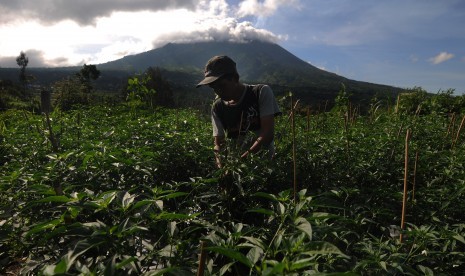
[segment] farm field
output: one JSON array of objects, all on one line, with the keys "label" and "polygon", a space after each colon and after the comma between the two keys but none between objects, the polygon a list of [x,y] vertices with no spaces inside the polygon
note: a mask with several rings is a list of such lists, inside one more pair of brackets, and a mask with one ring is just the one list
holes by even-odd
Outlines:
[{"label": "farm field", "polygon": [[293,117],[284,105],[283,115],[277,118],[276,137],[277,155],[273,161],[263,161],[256,155],[242,161],[232,145],[224,169],[215,169],[209,116],[193,109],[139,108],[129,105],[85,107],[65,112],[55,111],[49,117],[24,111],[12,110],[0,113],[0,274],[15,268],[24,274],[53,275],[195,275],[199,269],[208,275],[459,275],[465,272],[465,138],[462,114],[431,113],[424,114],[373,106],[366,115],[360,115],[348,105],[340,103],[335,109],[325,113],[299,111]]}]

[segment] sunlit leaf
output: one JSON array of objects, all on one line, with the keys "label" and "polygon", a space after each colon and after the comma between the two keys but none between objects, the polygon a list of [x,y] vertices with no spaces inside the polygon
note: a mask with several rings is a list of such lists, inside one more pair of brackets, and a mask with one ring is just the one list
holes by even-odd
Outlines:
[{"label": "sunlit leaf", "polygon": [[298,217],[294,222],[297,228],[298,229],[302,231],[307,235],[310,240],[312,240],[312,229],[311,225],[306,219],[302,217]]},{"label": "sunlit leaf", "polygon": [[230,262],[226,264],[221,267],[219,271],[219,275],[224,275],[228,273],[228,271],[235,262]]},{"label": "sunlit leaf", "polygon": [[293,271],[299,270],[310,266],[315,265],[315,260],[312,258],[304,258],[291,263],[290,270]]},{"label": "sunlit leaf", "polygon": [[454,235],[453,238],[465,244],[465,240],[464,236],[460,235],[456,234],[458,235]]},{"label": "sunlit leaf", "polygon": [[131,205],[135,198],[135,195],[132,195],[127,192],[126,192],[123,197],[122,202],[122,206],[125,210],[126,209]]},{"label": "sunlit leaf", "polygon": [[262,248],[258,247],[252,247],[249,251],[246,256],[251,263],[253,265],[257,263],[258,261],[262,256],[264,252]]}]

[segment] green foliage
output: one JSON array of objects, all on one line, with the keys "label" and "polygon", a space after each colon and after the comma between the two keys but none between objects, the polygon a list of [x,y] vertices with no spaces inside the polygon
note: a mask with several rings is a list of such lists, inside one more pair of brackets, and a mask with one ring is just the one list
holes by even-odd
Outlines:
[{"label": "green foliage", "polygon": [[100,72],[95,65],[88,65],[84,64],[82,69],[77,73],[73,76],[63,79],[54,83],[53,87],[53,91],[55,95],[54,100],[55,98],[54,106],[58,106],[60,110],[66,111],[82,105],[88,105],[92,103],[91,92],[94,90],[91,84],[91,80],[95,80],[100,76]]},{"label": "green foliage", "polygon": [[129,79],[126,87],[124,90],[124,96],[131,106],[147,106],[151,108],[155,106],[174,107],[173,91],[172,91],[169,83],[163,77],[160,69],[150,67],[140,76],[135,76]]},{"label": "green foliage", "polygon": [[135,77],[128,79],[128,85],[126,89],[127,92],[126,99],[127,104],[131,107],[131,112],[135,117],[137,109],[144,107],[148,107],[152,109],[154,108],[154,106],[156,91],[147,87],[147,82],[149,81],[149,77],[145,75],[145,78],[140,79],[137,77]]},{"label": "green foliage", "polygon": [[27,56],[26,55],[23,51],[21,51],[19,56],[16,59],[16,61],[19,67],[20,67],[20,71],[19,78],[20,82],[24,84],[25,86],[27,79],[26,72],[26,68],[28,64],[29,61]]},{"label": "green foliage", "polygon": [[[91,107],[51,113],[51,128],[60,138],[60,149],[53,152],[43,116],[21,111],[8,111],[0,115],[0,148],[2,167],[0,176],[0,272],[5,273],[18,264],[23,274],[55,275],[194,275],[199,265],[200,243],[205,243],[205,275],[286,275],[337,274],[458,275],[465,271],[465,229],[462,212],[465,208],[465,142],[458,128],[459,116],[454,118],[454,129],[450,117],[433,114],[419,115],[383,110],[375,100],[369,116],[342,116],[338,111],[305,116],[296,114],[297,191],[293,191],[291,126],[286,115],[277,118],[275,143],[277,154],[273,161],[265,160],[258,153],[242,160],[232,143],[222,169],[215,168],[209,117],[190,109],[147,108],[142,100],[135,113],[131,106]],[[400,229],[404,167],[405,133],[408,128],[411,132],[408,179],[407,227]],[[135,95],[145,88],[137,79],[131,79]],[[403,244],[398,240],[401,232],[404,236]],[[342,106],[351,108],[345,99]]]},{"label": "green foliage", "polygon": [[75,76],[56,82],[53,87],[53,92],[55,96],[54,104],[53,105],[64,111],[68,111],[77,106],[90,104],[90,98],[88,92],[87,94],[88,89],[87,85],[81,81],[79,77]]},{"label": "green foliage", "polygon": [[465,95],[459,96],[454,96],[454,90],[450,89],[445,91],[440,91],[436,94],[429,94],[420,87],[416,87],[406,91],[403,93],[399,94],[397,105],[397,111],[401,113],[414,114],[423,114],[421,115],[430,114],[445,115],[454,113],[459,114],[465,112]]}]

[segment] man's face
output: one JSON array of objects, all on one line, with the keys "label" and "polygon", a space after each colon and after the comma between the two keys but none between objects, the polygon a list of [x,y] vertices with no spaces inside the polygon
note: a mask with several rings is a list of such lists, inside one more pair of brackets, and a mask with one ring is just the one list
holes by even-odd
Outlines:
[{"label": "man's face", "polygon": [[221,98],[224,100],[229,100],[227,95],[227,80],[223,78],[221,78],[208,85],[208,86],[213,89],[216,94]]}]

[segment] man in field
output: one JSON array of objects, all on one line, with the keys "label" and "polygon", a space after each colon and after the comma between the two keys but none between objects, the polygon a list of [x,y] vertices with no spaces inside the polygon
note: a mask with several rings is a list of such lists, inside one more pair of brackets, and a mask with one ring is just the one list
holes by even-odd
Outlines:
[{"label": "man in field", "polygon": [[206,63],[204,79],[197,86],[207,85],[213,89],[217,96],[212,108],[211,114],[214,140],[214,148],[217,167],[222,168],[221,157],[221,153],[225,147],[226,138],[236,141],[242,151],[240,156],[244,158],[251,154],[261,151],[267,151],[269,157],[272,158],[274,154],[274,117],[281,113],[271,88],[267,85],[251,85],[245,84],[239,81],[239,75],[236,68],[236,64],[229,56],[214,56]]}]

